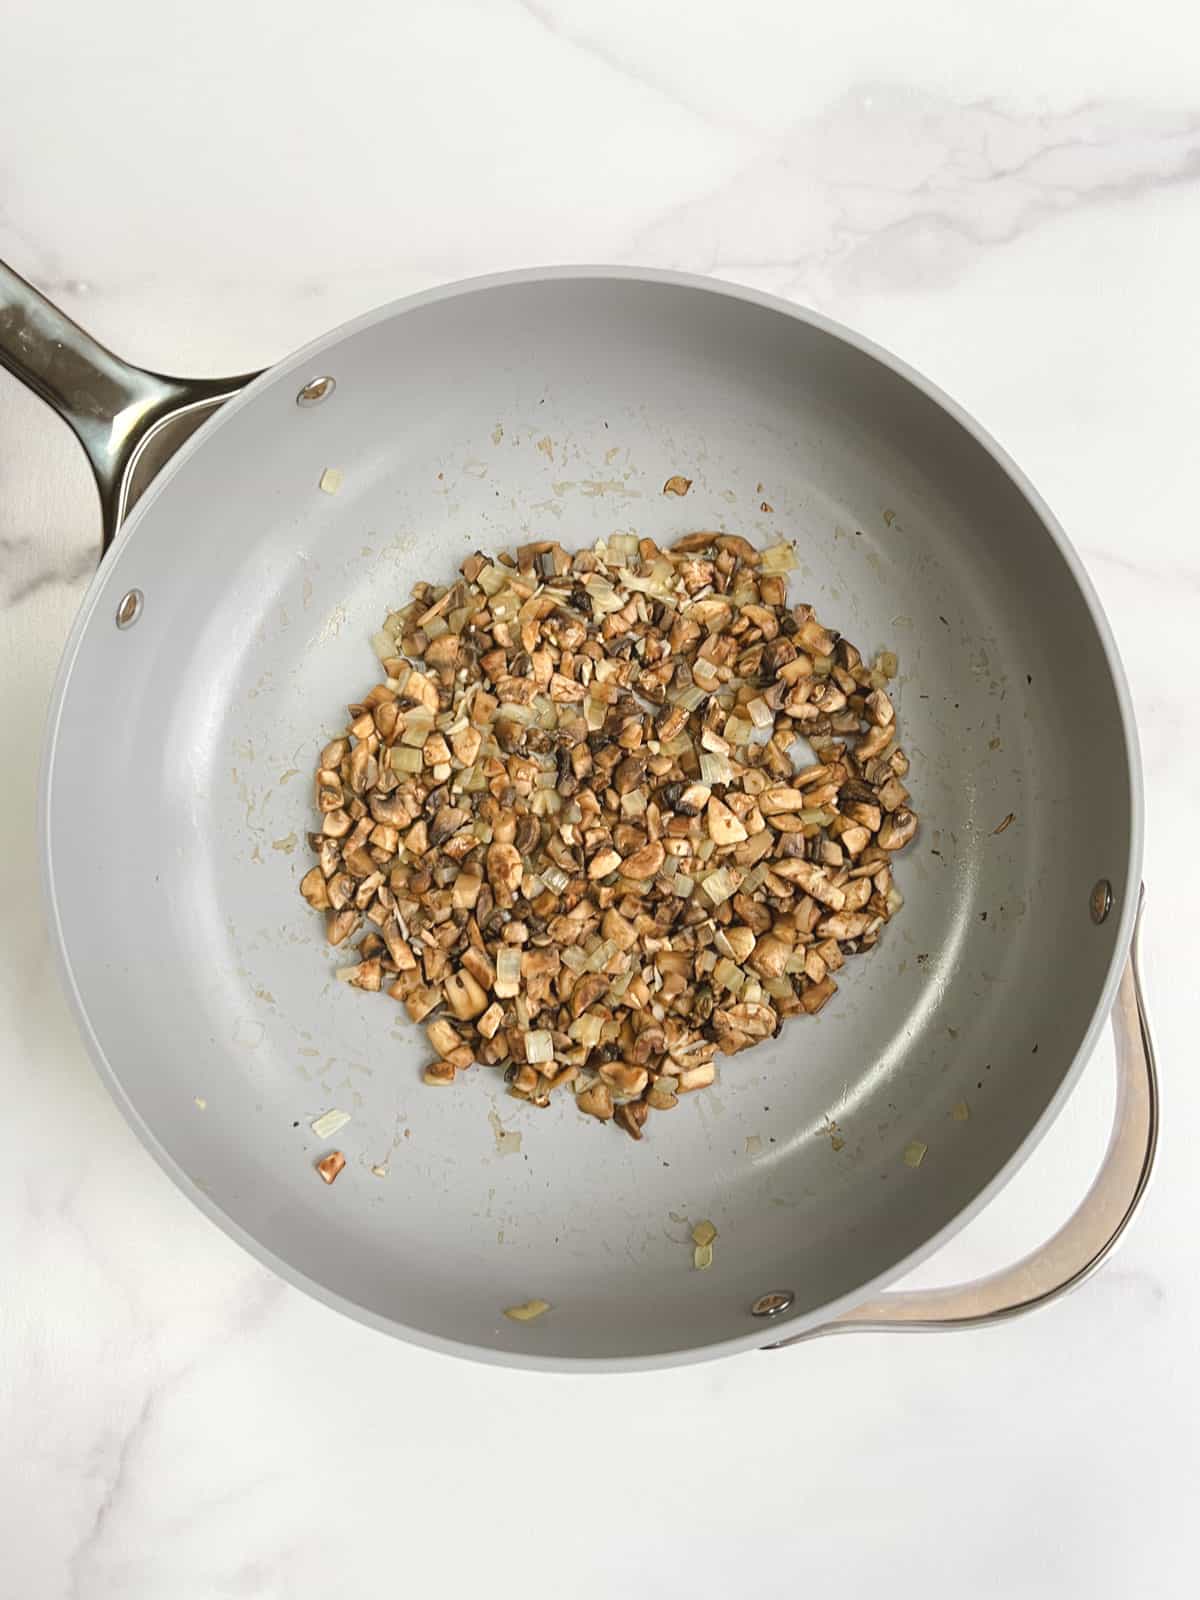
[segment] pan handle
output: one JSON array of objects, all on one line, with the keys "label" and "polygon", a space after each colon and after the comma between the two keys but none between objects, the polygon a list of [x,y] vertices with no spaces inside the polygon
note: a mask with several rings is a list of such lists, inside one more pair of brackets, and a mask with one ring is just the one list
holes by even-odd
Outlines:
[{"label": "pan handle", "polygon": [[1145,1193],[1156,1153],[1159,1102],[1154,1052],[1140,983],[1138,953],[1141,911],[1140,902],[1132,944],[1111,1016],[1116,1052],[1117,1092],[1113,1131],[1098,1174],[1077,1210],[1048,1242],[1011,1267],[973,1282],[940,1289],[889,1292],[842,1315],[833,1322],[765,1348],[777,1349],[829,1334],[863,1331],[937,1331],[988,1326],[1040,1307],[1075,1288],[1102,1264],[1120,1239]]},{"label": "pan handle", "polygon": [[239,391],[256,373],[231,378],[191,380],[165,376],[126,363],[102,346],[7,265],[0,260],[0,364],[52,407],[72,429],[88,456],[100,495],[104,551],[109,547],[125,515],[165,461],[223,401]]}]

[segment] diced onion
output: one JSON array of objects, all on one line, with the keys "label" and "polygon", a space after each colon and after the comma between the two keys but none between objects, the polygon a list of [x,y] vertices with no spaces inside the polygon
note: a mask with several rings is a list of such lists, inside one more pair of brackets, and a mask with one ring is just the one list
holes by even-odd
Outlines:
[{"label": "diced onion", "polygon": [[553,1060],[553,1046],[551,1034],[547,1029],[531,1030],[525,1037],[525,1052],[527,1062],[535,1065]]},{"label": "diced onion", "polygon": [[603,1019],[590,1013],[585,1013],[573,1021],[567,1031],[570,1037],[589,1048],[599,1043],[603,1025]]},{"label": "diced onion", "polygon": [[700,755],[701,779],[707,785],[727,784],[733,780],[733,770],[727,756],[721,753],[705,751]]},{"label": "diced onion", "polygon": [[522,1322],[532,1321],[551,1309],[550,1304],[544,1300],[534,1299],[520,1305],[504,1309],[504,1315],[511,1320]]},{"label": "diced onion", "polygon": [[762,553],[758,569],[761,574],[776,575],[795,570],[798,565],[793,546],[786,541],[770,547]]},{"label": "diced onion", "polygon": [[312,1131],[317,1138],[323,1140],[330,1138],[352,1120],[350,1114],[340,1109],[332,1109],[311,1122],[310,1126]]},{"label": "diced onion", "polygon": [[585,580],[585,585],[595,616],[601,617],[622,609],[627,601],[613,589],[612,585],[596,575],[590,575]]},{"label": "diced onion", "polygon": [[599,972],[604,968],[617,952],[619,948],[614,940],[608,939],[599,944],[593,952],[588,957],[586,970],[593,973]]},{"label": "diced onion", "polygon": [[496,959],[496,979],[493,990],[499,998],[516,996],[520,985],[521,971],[521,957],[519,949],[506,945],[498,951]]},{"label": "diced onion", "polygon": [[700,708],[708,697],[708,693],[692,681],[683,688],[672,693],[669,697],[672,703],[690,713]]},{"label": "diced onion", "polygon": [[736,892],[737,884],[728,869],[722,867],[707,876],[703,881],[702,887],[712,904],[717,905],[722,903]]},{"label": "diced onion", "polygon": [[497,594],[508,583],[508,576],[504,569],[489,565],[480,570],[475,581],[481,590],[490,597]]},{"label": "diced onion", "polygon": [[735,994],[739,993],[746,982],[746,975],[743,969],[727,958],[722,957],[715,964],[712,974],[714,981]]},{"label": "diced onion", "polygon": [[405,714],[405,726],[401,737],[403,744],[417,748],[423,747],[433,728],[432,717],[420,716],[410,712]]}]

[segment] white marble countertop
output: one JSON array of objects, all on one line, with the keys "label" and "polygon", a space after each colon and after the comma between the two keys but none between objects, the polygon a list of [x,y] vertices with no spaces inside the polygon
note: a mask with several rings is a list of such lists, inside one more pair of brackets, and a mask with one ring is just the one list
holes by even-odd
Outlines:
[{"label": "white marble countertop", "polygon": [[[1076,540],[1110,615],[1133,684],[1148,783],[1146,968],[1164,1082],[1165,1122],[1156,1185],[1118,1258],[1074,1297],[995,1332],[911,1339],[859,1336],[698,1368],[621,1379],[550,1378],[472,1367],[390,1342],[283,1287],[189,1207],[133,1139],[87,1063],[53,973],[40,904],[32,821],[37,751],[54,662],[96,557],[97,514],[83,459],[60,423],[0,373],[0,691],[7,760],[0,800],[6,855],[0,1012],[5,1157],[0,1166],[0,1594],[34,1600],[197,1600],[397,1592],[684,1595],[1189,1596],[1200,1443],[1195,1218],[1200,1098],[1193,1041],[1200,867],[1183,841],[1200,774],[1190,666],[1200,593],[1195,517],[1200,376],[1200,25],[1184,0],[1102,3],[800,7],[773,0],[493,0],[342,6],[221,0],[171,16],[141,0],[83,5],[9,6],[0,56],[0,253],[123,354],[160,369],[213,373],[262,365],[358,310],[437,281],[539,260],[617,260],[709,271],[806,301],[896,350],[973,410],[1030,473]],[[1113,1098],[1107,1045],[1044,1145],[999,1200],[919,1275],[924,1283],[987,1270],[1035,1243],[1064,1217],[1096,1167]]]}]

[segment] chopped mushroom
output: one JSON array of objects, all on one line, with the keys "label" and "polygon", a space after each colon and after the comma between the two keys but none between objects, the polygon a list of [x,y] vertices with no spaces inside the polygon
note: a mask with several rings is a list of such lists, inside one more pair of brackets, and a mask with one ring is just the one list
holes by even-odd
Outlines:
[{"label": "chopped mushroom", "polygon": [[608,1085],[603,1082],[596,1082],[577,1096],[577,1104],[579,1109],[601,1120],[610,1120],[614,1114],[612,1094]]},{"label": "chopped mushroom", "polygon": [[[354,705],[315,763],[315,864],[300,880],[302,897],[325,916],[329,944],[357,943],[338,976],[354,988],[385,991],[425,1028],[433,1056],[423,1081],[447,1086],[476,1062],[504,1073],[511,1094],[543,1108],[556,1088],[570,1088],[581,1111],[641,1140],[650,1114],[716,1082],[716,1054],[737,1055],[831,1001],[846,958],[872,948],[902,904],[891,861],[916,833],[891,688],[897,661],[884,651],[872,666],[803,604],[787,608],[787,576],[799,563],[788,544],[761,553],[739,535],[697,531],[664,550],[650,539],[620,532],[573,556],[551,539],[523,544],[513,557],[469,556],[452,584],[421,582],[371,641],[383,675]],[[814,753],[806,767],[790,755],[801,736]],[[670,479],[665,492],[686,493],[687,479]]]},{"label": "chopped mushroom", "polygon": [[911,841],[917,830],[917,816],[905,807],[901,807],[887,816],[880,826],[877,842],[882,849],[889,851],[898,851]]}]

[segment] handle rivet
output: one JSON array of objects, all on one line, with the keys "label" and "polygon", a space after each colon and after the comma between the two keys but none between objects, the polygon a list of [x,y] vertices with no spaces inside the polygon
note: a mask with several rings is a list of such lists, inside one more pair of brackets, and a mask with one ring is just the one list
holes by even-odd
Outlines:
[{"label": "handle rivet", "polygon": [[115,617],[117,627],[122,630],[132,627],[139,619],[143,609],[144,597],[140,589],[134,588],[125,593],[118,605]]},{"label": "handle rivet", "polygon": [[335,391],[337,381],[330,375],[316,377],[310,381],[297,393],[296,402],[298,406],[305,407],[319,404]]},{"label": "handle rivet", "polygon": [[791,1307],[795,1298],[794,1293],[790,1291],[778,1291],[765,1294],[756,1300],[750,1309],[753,1316],[766,1318],[776,1316]]},{"label": "handle rivet", "polygon": [[1103,923],[1110,913],[1113,902],[1113,892],[1111,882],[1106,879],[1099,879],[1091,892],[1089,903],[1091,917],[1094,923],[1098,925]]}]

